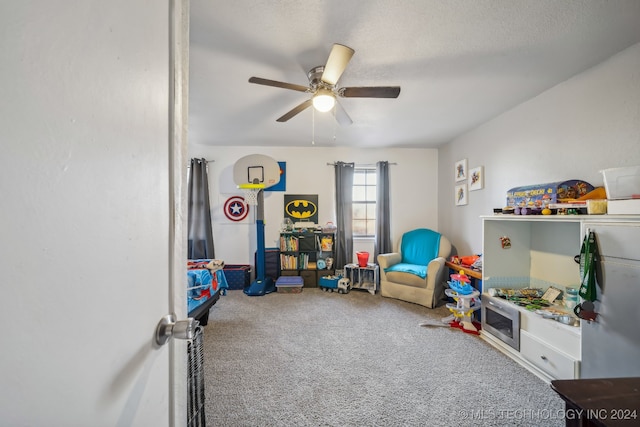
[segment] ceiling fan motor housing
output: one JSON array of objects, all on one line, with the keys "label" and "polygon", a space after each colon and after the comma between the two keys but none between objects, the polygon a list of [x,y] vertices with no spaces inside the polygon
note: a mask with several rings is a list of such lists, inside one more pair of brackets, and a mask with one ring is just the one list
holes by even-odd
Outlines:
[{"label": "ceiling fan motor housing", "polygon": [[316,66],[310,70],[307,74],[309,81],[310,85],[314,90],[318,87],[324,87],[330,89],[333,87],[331,86],[321,80],[325,67],[323,66]]}]

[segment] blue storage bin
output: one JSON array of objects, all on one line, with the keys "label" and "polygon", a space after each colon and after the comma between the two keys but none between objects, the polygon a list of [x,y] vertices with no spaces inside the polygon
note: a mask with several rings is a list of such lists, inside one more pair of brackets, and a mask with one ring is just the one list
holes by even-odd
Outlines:
[{"label": "blue storage bin", "polygon": [[241,290],[250,285],[251,275],[251,265],[241,265],[227,264],[223,269],[228,286],[228,290]]}]

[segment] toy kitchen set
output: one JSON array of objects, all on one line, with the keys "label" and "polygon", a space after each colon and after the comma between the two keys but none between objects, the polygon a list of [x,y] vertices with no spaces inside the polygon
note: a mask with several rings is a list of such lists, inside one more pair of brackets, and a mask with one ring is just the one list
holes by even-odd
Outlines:
[{"label": "toy kitchen set", "polygon": [[[530,187],[527,194],[510,193],[506,199],[513,209],[483,217],[483,252],[482,337],[496,348],[511,357],[544,380],[590,378],[640,377],[640,263],[640,197],[640,167],[603,170],[606,193],[605,202],[609,212],[578,210],[562,210],[557,197],[568,182],[544,184],[544,191]],[[598,190],[583,181],[569,199],[575,199]],[[534,211],[548,209],[547,213]]]}]

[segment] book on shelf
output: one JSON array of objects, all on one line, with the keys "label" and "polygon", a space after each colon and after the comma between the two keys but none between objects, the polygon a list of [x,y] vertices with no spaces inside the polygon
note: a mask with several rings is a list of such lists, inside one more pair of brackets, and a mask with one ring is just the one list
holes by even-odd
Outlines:
[{"label": "book on shelf", "polygon": [[300,259],[299,260],[300,269],[307,269],[308,267],[309,258],[309,254],[305,253],[301,253],[299,256]]},{"label": "book on shelf", "polygon": [[280,238],[280,250],[283,251],[293,252],[298,250],[299,246],[298,238],[294,236],[285,235],[281,235]]},{"label": "book on shelf", "polygon": [[280,259],[281,269],[297,269],[298,265],[298,257],[295,255],[280,254]]}]

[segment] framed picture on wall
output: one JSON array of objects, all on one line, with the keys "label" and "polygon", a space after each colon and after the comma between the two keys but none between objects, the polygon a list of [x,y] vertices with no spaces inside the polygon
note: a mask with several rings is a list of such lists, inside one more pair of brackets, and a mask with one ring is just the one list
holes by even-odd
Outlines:
[{"label": "framed picture on wall", "polygon": [[479,166],[469,170],[469,191],[481,190],[484,186],[484,173],[483,166]]},{"label": "framed picture on wall", "polygon": [[298,195],[284,194],[284,218],[289,218],[294,224],[298,222],[310,222],[318,225],[318,195]]},{"label": "framed picture on wall", "polygon": [[455,205],[458,206],[467,205],[468,203],[467,190],[467,185],[468,184],[464,183],[455,186]]},{"label": "framed picture on wall", "polygon": [[455,163],[455,180],[456,182],[461,181],[465,181],[467,178],[467,159],[463,159],[458,161]]}]

